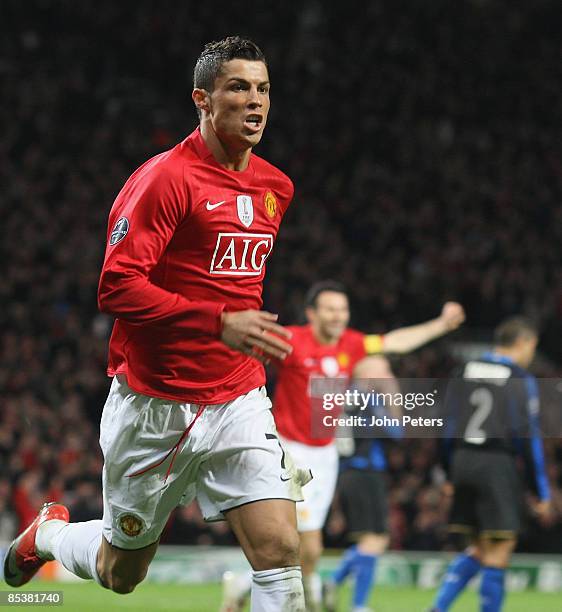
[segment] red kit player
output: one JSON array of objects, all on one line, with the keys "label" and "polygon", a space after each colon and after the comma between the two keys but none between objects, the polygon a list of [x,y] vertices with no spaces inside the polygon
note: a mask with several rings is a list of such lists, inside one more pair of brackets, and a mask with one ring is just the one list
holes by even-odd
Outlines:
[{"label": "red kit player", "polygon": [[146,574],[169,514],[177,505],[197,499],[207,520],[228,520],[254,570],[252,591],[253,611],[304,610],[294,501],[302,499],[300,487],[307,479],[284,455],[276,434],[261,361],[285,358],[290,352],[289,333],[275,322],[277,316],[260,310],[265,264],[294,191],[291,181],[282,172],[251,152],[262,136],[270,107],[268,70],[264,56],[255,43],[235,36],[206,46],[195,65],[193,97],[201,125],[178,146],[151,159],[134,172],[117,197],[110,214],[105,257],[99,287],[99,307],[116,318],[110,343],[109,374],[114,378],[101,420],[100,444],[104,454],[103,484],[104,512],[102,520],[68,524],[68,511],[61,504],[46,505],[31,526],[12,543],[5,561],[5,579],[13,587],[26,583],[46,560],[57,559],[70,571],[119,593],[130,593]]},{"label": "red kit player", "polygon": [[322,530],[334,493],[338,472],[338,455],[334,441],[334,428],[314,432],[311,428],[311,416],[310,380],[320,378],[350,378],[357,363],[370,354],[392,353],[401,354],[411,351],[432,340],[457,328],[464,320],[464,311],[460,304],[452,302],[446,303],[439,317],[421,324],[394,330],[384,335],[367,335],[348,327],[350,316],[348,299],[345,288],[339,283],[328,281],[315,284],[309,291],[306,298],[306,313],[308,325],[287,327],[292,333],[293,352],[283,361],[278,364],[278,378],[274,398],[274,417],[283,445],[289,452],[297,465],[310,467],[314,477],[304,492],[305,501],[297,506],[298,528],[301,539],[301,558],[307,610],[319,609],[321,597],[320,577],[315,573],[316,564],[322,552]]}]

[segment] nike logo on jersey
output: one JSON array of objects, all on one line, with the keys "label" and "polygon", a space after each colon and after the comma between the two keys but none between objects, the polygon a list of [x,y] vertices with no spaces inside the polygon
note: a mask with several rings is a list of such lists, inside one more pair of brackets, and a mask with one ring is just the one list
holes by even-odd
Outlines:
[{"label": "nike logo on jersey", "polygon": [[214,204],[210,204],[212,203],[209,201],[207,201],[206,205],[206,209],[210,211],[220,206],[226,202],[227,201],[221,201]]}]

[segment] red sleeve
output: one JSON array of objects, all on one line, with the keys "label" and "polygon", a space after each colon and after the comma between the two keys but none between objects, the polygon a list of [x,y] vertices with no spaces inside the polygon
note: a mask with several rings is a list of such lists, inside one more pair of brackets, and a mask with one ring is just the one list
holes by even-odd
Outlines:
[{"label": "red sleeve", "polygon": [[179,294],[168,291],[150,281],[149,275],[162,256],[177,227],[181,223],[188,211],[188,200],[182,175],[176,177],[170,171],[153,167],[144,172],[142,168],[131,177],[117,198],[110,216],[107,247],[98,290],[98,304],[101,311],[110,314],[131,324],[173,323],[176,328],[191,336],[204,335],[218,336],[221,332],[221,314],[226,304],[204,301],[193,301]]}]

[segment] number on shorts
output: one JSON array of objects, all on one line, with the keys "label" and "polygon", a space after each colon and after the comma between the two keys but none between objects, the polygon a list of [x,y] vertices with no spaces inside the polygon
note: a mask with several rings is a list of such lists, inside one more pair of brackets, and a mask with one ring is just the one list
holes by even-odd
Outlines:
[{"label": "number on shorts", "polygon": [[484,387],[479,387],[472,392],[468,400],[476,409],[470,418],[466,427],[464,439],[467,443],[478,445],[483,444],[486,440],[486,432],[481,427],[488,417],[493,407],[493,395],[491,391]]}]

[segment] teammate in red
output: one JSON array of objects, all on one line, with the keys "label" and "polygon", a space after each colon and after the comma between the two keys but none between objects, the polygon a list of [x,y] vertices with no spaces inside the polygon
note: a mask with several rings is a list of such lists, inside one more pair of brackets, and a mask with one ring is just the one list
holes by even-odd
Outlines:
[{"label": "teammate in red", "polygon": [[173,507],[197,498],[207,520],[228,520],[255,571],[252,590],[254,611],[304,610],[294,501],[301,499],[300,485],[307,479],[287,460],[278,440],[266,392],[262,361],[283,360],[291,352],[290,333],[276,323],[276,315],[260,311],[265,264],[294,190],[291,181],[282,172],[251,152],[262,136],[270,107],[268,70],[264,56],[253,42],[235,36],[206,46],[195,65],[193,97],[201,125],[178,146],[149,160],[127,180],[110,213],[106,252],[99,287],[99,309],[117,317],[110,342],[109,375],[114,378],[101,420],[100,443],[105,459],[103,474],[104,520],[68,524],[68,511],[58,503],[44,508],[31,526],[11,544],[5,563],[5,578],[13,587],[26,583],[46,560],[56,558],[73,573],[120,593],[129,593],[144,578],[157,547],[161,532]]},{"label": "teammate in red", "polygon": [[[314,570],[322,552],[322,530],[334,493],[338,471],[338,455],[334,441],[334,428],[322,430],[320,413],[315,418],[314,407],[321,408],[321,402],[315,403],[311,393],[311,380],[321,378],[341,378],[345,388],[356,366],[366,355],[386,353],[407,353],[438,337],[455,329],[464,321],[465,315],[461,305],[453,302],[446,303],[439,317],[421,324],[394,330],[384,335],[366,335],[348,327],[350,315],[348,298],[344,287],[339,283],[328,281],[315,284],[309,291],[306,298],[306,313],[309,325],[291,327],[293,351],[286,359],[278,364],[278,377],[274,399],[274,416],[283,444],[298,465],[310,467],[315,477],[305,490],[305,501],[297,507],[298,525],[301,541],[301,560],[307,610],[319,610],[321,595],[321,582]],[[313,420],[317,426],[311,427]]]},{"label": "teammate in red", "polygon": [[[445,304],[439,317],[421,324],[394,330],[384,335],[367,335],[348,327],[350,316],[349,303],[345,287],[335,281],[323,281],[311,286],[305,301],[308,325],[286,327],[292,334],[293,351],[284,361],[276,361],[278,376],[274,399],[274,416],[283,446],[288,451],[298,466],[310,468],[314,477],[304,492],[305,500],[297,506],[298,529],[301,541],[300,552],[307,612],[315,612],[321,609],[322,585],[315,567],[322,553],[322,529],[334,494],[338,473],[338,453],[334,439],[335,429],[321,427],[321,414],[315,415],[315,408],[321,409],[321,400],[316,403],[314,396],[315,390],[310,381],[321,379],[331,379],[338,383],[338,392],[348,387],[349,380],[358,364],[368,355],[387,353],[403,354],[412,351],[426,343],[457,328],[465,320],[464,310],[460,304],[451,301]],[[237,612],[243,609],[244,598],[249,586],[249,577],[226,572],[223,581],[223,605],[220,612]]]}]

